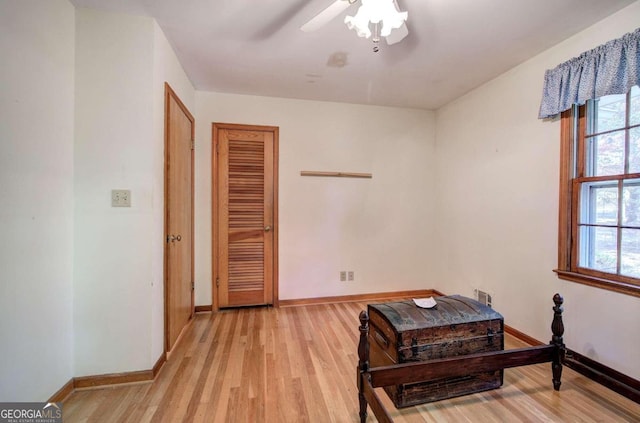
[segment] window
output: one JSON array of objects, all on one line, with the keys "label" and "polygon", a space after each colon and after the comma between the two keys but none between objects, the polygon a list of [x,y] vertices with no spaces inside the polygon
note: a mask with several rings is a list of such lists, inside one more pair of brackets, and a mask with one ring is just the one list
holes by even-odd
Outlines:
[{"label": "window", "polygon": [[561,278],[635,295],[640,297],[640,88],[635,85],[627,95],[611,95],[588,101],[584,106],[577,107],[562,113],[562,141],[560,195],[559,257],[559,265],[556,271]]}]

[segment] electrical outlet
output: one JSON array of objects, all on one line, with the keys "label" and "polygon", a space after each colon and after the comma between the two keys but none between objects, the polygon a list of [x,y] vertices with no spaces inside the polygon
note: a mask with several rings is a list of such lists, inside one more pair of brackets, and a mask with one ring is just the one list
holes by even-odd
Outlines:
[{"label": "electrical outlet", "polygon": [[354,281],[354,271],[348,271],[348,278],[347,276],[348,281]]},{"label": "electrical outlet", "polygon": [[131,190],[111,190],[111,203],[112,207],[131,207]]},{"label": "electrical outlet", "polygon": [[347,272],[345,271],[340,271],[340,282],[341,280],[343,282],[347,280]]}]

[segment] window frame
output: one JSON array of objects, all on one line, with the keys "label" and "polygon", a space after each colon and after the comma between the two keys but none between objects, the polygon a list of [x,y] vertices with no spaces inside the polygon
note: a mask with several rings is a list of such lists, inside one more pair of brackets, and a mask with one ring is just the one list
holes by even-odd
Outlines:
[{"label": "window frame", "polygon": [[[578,266],[579,253],[578,248],[579,215],[580,211],[580,190],[582,183],[586,182],[583,176],[586,163],[585,144],[587,105],[573,107],[561,113],[560,190],[559,188],[558,268],[553,270],[560,279],[571,281],[629,295],[640,297],[640,279],[626,276],[603,272]],[[607,177],[588,177],[587,180],[614,180],[638,178],[640,174],[636,173]]]}]

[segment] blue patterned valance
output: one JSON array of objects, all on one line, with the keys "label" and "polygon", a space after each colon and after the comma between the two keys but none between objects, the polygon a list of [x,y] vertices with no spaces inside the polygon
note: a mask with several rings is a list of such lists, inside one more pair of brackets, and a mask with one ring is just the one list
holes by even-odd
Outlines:
[{"label": "blue patterned valance", "polygon": [[610,41],[605,44],[583,53],[579,56],[559,65],[555,68],[545,72],[543,95],[538,118],[547,118],[569,109],[575,104],[579,105],[584,104],[587,100],[613,94],[625,94],[635,85],[640,85],[640,28],[620,38]]}]

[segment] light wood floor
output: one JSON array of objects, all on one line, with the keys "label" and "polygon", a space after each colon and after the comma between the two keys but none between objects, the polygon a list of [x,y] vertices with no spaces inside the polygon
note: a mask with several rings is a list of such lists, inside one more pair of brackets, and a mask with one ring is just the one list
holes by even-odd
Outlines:
[{"label": "light wood floor", "polygon": [[[178,346],[153,383],[77,391],[64,402],[64,418],[65,422],[279,422],[357,422],[356,357],[358,312],[366,307],[364,303],[344,303],[331,305],[303,306],[277,309],[265,308],[230,310],[215,314],[198,314]],[[504,386],[499,389],[397,411],[389,400],[387,404],[397,422],[603,422],[640,421],[640,406],[565,367],[560,392],[553,391],[549,363],[505,370]],[[508,335],[505,348],[515,348],[525,345]],[[376,421],[369,411],[369,421]],[[381,397],[388,399],[382,390]]]}]

